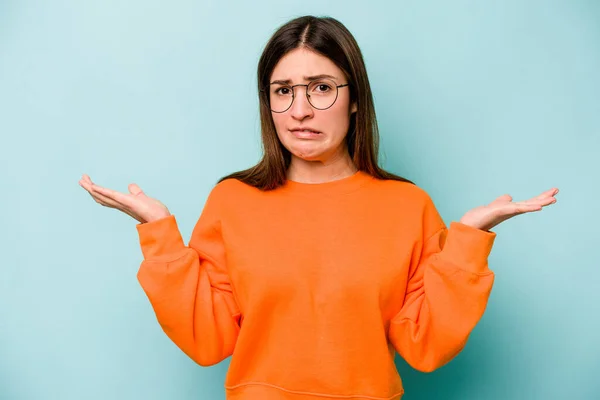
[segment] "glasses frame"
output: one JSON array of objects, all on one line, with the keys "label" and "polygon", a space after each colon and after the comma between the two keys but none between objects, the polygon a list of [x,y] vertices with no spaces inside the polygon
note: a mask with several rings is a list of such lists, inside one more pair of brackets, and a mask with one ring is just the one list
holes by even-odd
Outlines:
[{"label": "glasses frame", "polygon": [[[266,92],[267,100],[269,104],[269,108],[272,112],[277,113],[283,113],[289,110],[292,106],[295,99],[295,87],[302,86],[306,87],[305,91],[305,95],[311,107],[318,110],[326,110],[332,107],[335,103],[339,95],[339,88],[343,87],[350,86],[350,83],[347,83],[339,85],[335,85],[334,81],[328,78],[321,78],[310,81],[308,84],[282,85],[282,87],[287,87],[291,88],[292,92],[292,100],[289,106],[285,110],[281,111],[275,111],[271,108],[270,97],[270,87],[271,83],[265,88],[261,89],[261,91]],[[334,87],[336,88],[336,96],[334,100],[331,105],[326,108],[318,108],[313,105],[310,99],[310,96],[308,92],[308,86],[309,86],[316,81],[322,81],[326,80],[334,83]]]}]

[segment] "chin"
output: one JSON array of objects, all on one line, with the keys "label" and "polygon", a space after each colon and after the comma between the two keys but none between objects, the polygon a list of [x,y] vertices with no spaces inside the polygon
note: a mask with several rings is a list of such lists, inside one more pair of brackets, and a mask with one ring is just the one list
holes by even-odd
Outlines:
[{"label": "chin", "polygon": [[295,147],[290,150],[290,153],[295,156],[303,159],[307,161],[316,161],[320,159],[323,154],[323,151],[312,148],[299,148]]}]

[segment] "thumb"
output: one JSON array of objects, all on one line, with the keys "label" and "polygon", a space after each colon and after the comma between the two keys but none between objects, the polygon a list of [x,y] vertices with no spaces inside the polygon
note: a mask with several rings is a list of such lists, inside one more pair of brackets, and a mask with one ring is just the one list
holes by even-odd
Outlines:
[{"label": "thumb", "polygon": [[144,195],[144,193],[139,186],[133,183],[128,186],[128,188],[129,192],[134,195],[136,196],[140,195]]},{"label": "thumb", "polygon": [[505,194],[501,196],[500,196],[493,201],[492,204],[500,203],[504,203],[512,201],[514,199],[509,194]]}]

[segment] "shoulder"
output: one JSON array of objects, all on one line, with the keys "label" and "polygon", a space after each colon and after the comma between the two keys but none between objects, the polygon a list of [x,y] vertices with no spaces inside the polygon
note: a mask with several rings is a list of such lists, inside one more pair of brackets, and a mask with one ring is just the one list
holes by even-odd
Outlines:
[{"label": "shoulder", "polygon": [[244,203],[254,197],[252,193],[259,191],[259,189],[246,184],[236,179],[228,178],[215,184],[210,191],[207,200],[210,202],[221,204],[225,207],[231,203]]},{"label": "shoulder", "polygon": [[396,201],[401,201],[404,203],[409,203],[419,208],[426,207],[434,204],[432,198],[426,190],[415,184],[407,182],[389,179],[384,180],[374,179],[375,183],[372,187],[382,195]]},{"label": "shoulder", "polygon": [[219,196],[231,196],[248,195],[256,192],[260,192],[259,188],[254,187],[234,178],[229,178],[217,183],[213,188],[212,192]]},{"label": "shoulder", "polygon": [[393,180],[379,180],[375,186],[379,192],[377,197],[383,200],[381,205],[388,210],[394,210],[405,218],[414,219],[420,223],[425,223],[429,225],[443,226],[443,222],[436,203],[431,195],[423,188],[412,183]]},{"label": "shoulder", "polygon": [[379,213],[385,213],[387,217],[393,221],[398,223],[406,229],[413,229],[417,232],[429,232],[436,231],[444,227],[444,223],[429,193],[423,188],[412,183],[388,179],[386,180],[378,180],[371,186],[372,194],[369,195],[372,201]]}]

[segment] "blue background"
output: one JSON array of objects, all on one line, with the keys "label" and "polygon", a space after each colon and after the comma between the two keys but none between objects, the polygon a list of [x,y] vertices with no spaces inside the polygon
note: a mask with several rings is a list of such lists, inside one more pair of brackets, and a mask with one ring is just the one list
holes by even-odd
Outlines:
[{"label": "blue background", "polygon": [[135,181],[150,195],[163,201],[177,217],[186,242],[213,184],[223,175],[255,164],[260,156],[259,120],[255,84],[256,65],[265,42],[279,25],[300,14],[330,15],[342,21],[355,36],[363,52],[374,93],[382,138],[383,167],[413,180],[430,193],[447,223],[506,192],[521,201],[552,187],[559,187],[558,203],[537,213],[520,216],[501,224],[489,264],[498,275],[488,308],[465,350],[452,363],[430,374],[417,373],[398,358],[397,364],[406,386],[405,400],[600,399],[600,277],[599,248],[600,98],[600,2],[594,0],[562,1],[371,1],[352,4],[345,1],[301,1],[292,6],[279,1],[227,2],[113,0],[104,2],[4,0],[0,1],[0,184],[2,206],[0,216],[0,399],[224,399],[223,381],[230,360],[206,369],[196,365],[171,343],[161,330],[135,276],[141,259],[135,223],[129,216],[97,205],[77,183],[84,172],[99,184],[122,191]]}]

